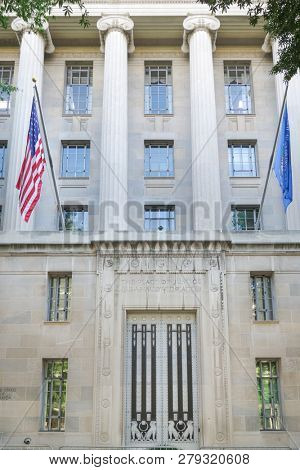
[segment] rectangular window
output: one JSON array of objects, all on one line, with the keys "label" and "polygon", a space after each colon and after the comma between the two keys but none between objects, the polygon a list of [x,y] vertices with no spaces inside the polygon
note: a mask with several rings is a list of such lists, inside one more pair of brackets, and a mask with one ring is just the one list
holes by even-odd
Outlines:
[{"label": "rectangular window", "polygon": [[[251,207],[253,206],[232,206],[231,212],[232,216],[232,226],[234,231],[250,231],[257,230],[255,226],[259,211],[259,207],[257,206]],[[260,225],[257,229],[260,230]]]},{"label": "rectangular window", "polygon": [[175,206],[145,206],[144,213],[144,227],[146,231],[175,231]]},{"label": "rectangular window", "polygon": [[66,394],[68,369],[68,359],[48,359],[44,361],[44,378],[43,389],[44,393],[43,412],[43,418],[42,429],[45,431],[65,431],[65,425]]},{"label": "rectangular window", "polygon": [[252,99],[251,81],[250,64],[228,64],[224,66],[225,93],[226,105],[226,114],[250,114],[253,112]]},{"label": "rectangular window", "polygon": [[50,276],[49,281],[49,300],[48,317],[48,321],[67,321],[69,314],[70,310],[71,292],[71,288],[72,280],[71,275],[62,274],[60,275]]},{"label": "rectangular window", "polygon": [[6,142],[0,142],[0,178],[4,178],[5,174],[5,158],[7,146]]},{"label": "rectangular window", "polygon": [[[88,231],[88,206],[76,206],[63,206],[63,210],[65,225],[66,230],[71,231]],[[60,224],[59,229],[62,230],[61,223],[61,219],[58,224]]]},{"label": "rectangular window", "polygon": [[256,149],[255,144],[239,143],[232,143],[234,142],[228,144],[228,151],[229,173],[231,177],[255,177],[259,174],[257,172],[256,153]]},{"label": "rectangular window", "polygon": [[13,65],[0,64],[0,83],[4,85],[3,90],[0,91],[0,114],[4,113],[2,114],[9,113],[10,109],[10,94],[8,90],[7,91],[6,86],[12,85],[14,69]]},{"label": "rectangular window", "polygon": [[145,114],[172,114],[172,80],[171,65],[145,65]]},{"label": "rectangular window", "polygon": [[264,275],[252,275],[251,278],[251,285],[253,300],[253,309],[255,320],[262,321],[273,320],[273,308],[271,282],[271,277]]},{"label": "rectangular window", "polygon": [[77,65],[67,65],[67,72],[66,94],[65,103],[65,112],[69,114],[91,114],[92,104],[92,96],[93,74],[93,69],[92,65]]},{"label": "rectangular window", "polygon": [[89,176],[90,160],[90,143],[80,143],[76,144],[67,143],[63,143],[62,150],[61,176],[67,178],[81,178]]},{"label": "rectangular window", "polygon": [[259,413],[261,430],[278,430],[282,429],[280,406],[279,377],[279,364],[277,360],[256,360],[256,371],[258,391]]},{"label": "rectangular window", "polygon": [[174,175],[173,147],[173,143],[162,143],[149,142],[145,144],[144,150],[145,164],[145,169],[144,173],[145,177],[173,177]]}]

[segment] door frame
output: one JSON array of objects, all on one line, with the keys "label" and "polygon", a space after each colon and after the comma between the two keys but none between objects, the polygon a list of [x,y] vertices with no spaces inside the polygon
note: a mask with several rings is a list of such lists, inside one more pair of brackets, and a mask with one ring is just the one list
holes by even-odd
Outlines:
[{"label": "door frame", "polygon": [[177,314],[181,313],[194,315],[195,323],[195,328],[196,346],[195,350],[196,360],[196,371],[197,409],[196,414],[197,412],[198,432],[198,446],[203,447],[203,394],[201,393],[202,377],[201,373],[202,369],[202,361],[201,348],[202,338],[200,328],[201,316],[200,308],[182,308],[184,307],[154,308],[148,309],[144,307],[138,307],[124,307],[123,310],[122,332],[121,346],[123,354],[122,381],[123,386],[122,395],[122,411],[121,418],[122,440],[122,446],[126,448],[126,422],[127,400],[127,378],[128,371],[126,367],[127,351],[128,344],[127,339],[127,319],[129,314],[143,315],[144,314]]}]

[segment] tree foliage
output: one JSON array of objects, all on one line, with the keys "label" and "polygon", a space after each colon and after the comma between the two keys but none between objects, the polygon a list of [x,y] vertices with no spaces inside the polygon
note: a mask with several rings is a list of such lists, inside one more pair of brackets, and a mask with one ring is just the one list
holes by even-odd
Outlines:
[{"label": "tree foliage", "polygon": [[300,67],[300,0],[269,0],[265,1],[255,0],[198,0],[199,3],[208,4],[212,13],[217,13],[218,11],[225,12],[233,5],[237,6],[242,9],[247,9],[250,22],[253,26],[256,26],[260,18],[263,17],[265,30],[274,40],[278,40],[279,48],[279,60],[272,70],[273,74],[284,73],[284,78],[287,82],[295,75]]},{"label": "tree foliage", "polygon": [[[88,11],[81,0],[66,1],[62,0],[0,0],[0,27],[7,29],[10,23],[10,20],[12,16],[18,17],[31,24],[32,30],[37,31],[42,29],[43,22],[53,14],[53,8],[57,7],[61,8],[65,16],[70,16],[73,12],[72,6],[76,6],[80,8],[81,16],[79,22],[84,28],[88,27],[89,25]],[[0,81],[0,100],[8,93],[16,91],[16,88],[9,84]]]},{"label": "tree foliage", "polygon": [[73,6],[78,6],[81,13],[80,24],[84,27],[89,26],[88,11],[84,4],[81,0],[63,1],[65,0],[2,0],[0,3],[0,27],[7,28],[9,24],[9,16],[11,15],[22,18],[26,22],[31,21],[32,28],[37,30],[42,27],[43,22],[50,16],[53,14],[53,9],[58,7],[61,8],[66,16],[70,16],[73,11]]}]

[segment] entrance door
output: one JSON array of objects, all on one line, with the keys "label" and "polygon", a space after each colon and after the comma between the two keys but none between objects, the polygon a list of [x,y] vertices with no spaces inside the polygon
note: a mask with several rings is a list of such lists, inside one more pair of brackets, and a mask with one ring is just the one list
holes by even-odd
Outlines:
[{"label": "entrance door", "polygon": [[128,314],[127,329],[126,377],[126,445],[137,447],[157,447],[161,446],[197,448],[198,436],[197,389],[196,364],[195,318],[193,314],[184,313]]}]

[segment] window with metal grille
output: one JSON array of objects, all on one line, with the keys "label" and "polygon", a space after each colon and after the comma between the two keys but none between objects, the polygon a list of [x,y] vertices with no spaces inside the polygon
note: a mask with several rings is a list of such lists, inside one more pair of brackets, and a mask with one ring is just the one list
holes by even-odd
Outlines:
[{"label": "window with metal grille", "polygon": [[256,371],[258,391],[259,414],[261,430],[279,430],[283,428],[281,418],[280,401],[279,378],[279,364],[277,360],[256,360]]},{"label": "window with metal grille", "polygon": [[271,276],[261,275],[251,275],[251,285],[253,301],[253,311],[255,320],[262,321],[273,320],[273,313],[272,290]]},{"label": "window with metal grille", "polygon": [[0,178],[4,178],[5,174],[5,158],[7,146],[6,142],[0,142]]},{"label": "window with metal grille", "polygon": [[256,149],[255,144],[251,143],[236,143],[230,142],[228,145],[228,151],[229,173],[231,177],[256,177],[258,174],[257,170],[256,153]]},{"label": "window with metal grille", "polygon": [[144,148],[145,166],[144,173],[145,177],[173,177],[174,175],[173,147],[173,143],[169,142],[146,142]]},{"label": "window with metal grille", "polygon": [[[69,206],[62,206],[65,224],[65,229],[69,231],[88,231],[88,206],[76,206],[71,205]],[[59,229],[62,230],[61,221],[59,217]]]},{"label": "window with metal grille", "polygon": [[49,279],[49,292],[48,315],[48,321],[67,321],[69,315],[70,309],[71,293],[71,289],[72,279],[70,274],[62,274],[60,275],[51,275]]},{"label": "window with metal grille", "polygon": [[65,108],[65,112],[69,114],[91,114],[92,106],[92,96],[93,74],[93,69],[92,65],[75,65],[67,65],[67,80],[66,87]]},{"label": "window with metal grille", "polygon": [[145,114],[172,114],[172,70],[171,65],[145,65]]},{"label": "window with metal grille", "polygon": [[66,399],[68,367],[68,359],[48,359],[44,361],[44,393],[43,412],[42,429],[45,431],[65,431],[65,419]]},{"label": "window with metal grille", "polygon": [[11,64],[0,64],[0,83],[4,85],[2,90],[0,92],[0,114],[3,113],[9,113],[10,109],[10,94],[9,90],[6,89],[6,86],[12,85],[14,69],[14,66]]},{"label": "window with metal grille", "polygon": [[[252,231],[257,229],[255,227],[259,211],[259,206],[232,206],[231,210],[232,218],[232,227],[234,231]],[[260,226],[258,226],[258,230],[260,230]]]},{"label": "window with metal grille", "polygon": [[225,91],[226,107],[227,114],[250,114],[253,112],[252,99],[251,79],[250,64],[226,64],[224,67]]},{"label": "window with metal grille", "polygon": [[90,143],[63,143],[62,148],[61,172],[61,176],[67,178],[81,178],[89,176],[90,164]]},{"label": "window with metal grille", "polygon": [[144,227],[146,231],[171,231],[175,230],[175,206],[145,206],[144,213]]}]

